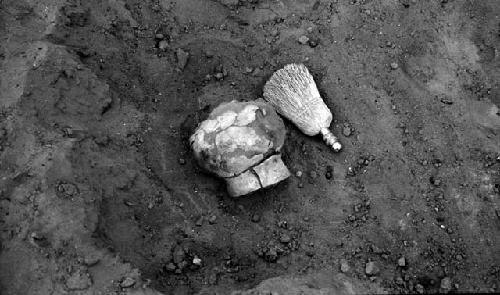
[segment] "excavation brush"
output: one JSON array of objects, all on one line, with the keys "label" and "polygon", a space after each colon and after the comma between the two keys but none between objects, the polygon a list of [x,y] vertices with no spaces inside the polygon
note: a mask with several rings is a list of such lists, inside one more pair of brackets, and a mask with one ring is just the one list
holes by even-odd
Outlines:
[{"label": "excavation brush", "polygon": [[273,106],[282,115],[291,121],[304,133],[309,136],[314,136],[321,133],[325,142],[336,152],[340,151],[342,146],[338,139],[329,129],[333,117],[331,112],[324,102],[320,95],[315,82],[312,76],[305,65],[301,64],[290,64],[274,73],[264,87],[264,99]]}]

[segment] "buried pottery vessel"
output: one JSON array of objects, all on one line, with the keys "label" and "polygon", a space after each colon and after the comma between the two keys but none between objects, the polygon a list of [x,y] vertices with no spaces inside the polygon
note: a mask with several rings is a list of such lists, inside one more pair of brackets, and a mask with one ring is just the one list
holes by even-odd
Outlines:
[{"label": "buried pottery vessel", "polygon": [[208,118],[199,125],[190,139],[194,155],[200,166],[216,175],[226,180],[229,194],[234,197],[245,195],[263,188],[276,184],[290,176],[289,171],[281,159],[280,151],[284,143],[286,132],[283,121],[276,113],[273,108],[261,100],[250,102],[241,102],[233,101],[221,104],[211,112]]}]

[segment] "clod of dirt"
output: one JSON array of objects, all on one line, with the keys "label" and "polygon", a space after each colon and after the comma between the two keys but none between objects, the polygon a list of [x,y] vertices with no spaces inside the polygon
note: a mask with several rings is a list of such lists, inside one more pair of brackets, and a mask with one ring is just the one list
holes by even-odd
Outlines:
[{"label": "clod of dirt", "polygon": [[220,0],[221,4],[228,6],[233,7],[238,5],[240,0]]},{"label": "clod of dirt", "polygon": [[372,262],[368,262],[365,267],[365,273],[369,276],[373,276],[377,275],[380,271],[379,267],[377,266],[376,262],[370,261]]},{"label": "clod of dirt", "polygon": [[66,287],[70,290],[84,290],[89,288],[92,284],[91,278],[88,272],[80,269],[79,269],[73,273],[66,281]]},{"label": "clod of dirt", "polygon": [[213,216],[210,216],[208,220],[210,224],[215,224],[217,220],[217,216],[215,215],[211,215]]},{"label": "clod of dirt", "polygon": [[401,267],[405,267],[406,265],[406,261],[405,257],[402,257],[398,259],[398,266]]},{"label": "clod of dirt", "polygon": [[161,40],[158,44],[158,48],[163,51],[165,51],[169,46],[169,45],[168,41],[164,40]]},{"label": "clod of dirt", "polygon": [[280,242],[286,244],[290,242],[291,241],[291,237],[288,234],[284,233],[280,235]]},{"label": "clod of dirt", "polygon": [[416,292],[419,294],[424,294],[425,290],[423,286],[421,284],[417,284],[415,287]]},{"label": "clod of dirt", "polygon": [[265,254],[265,260],[269,262],[276,262],[277,258],[278,258],[278,254],[276,249],[272,248],[270,248]]},{"label": "clod of dirt", "polygon": [[452,283],[450,278],[448,277],[446,277],[441,280],[440,285],[441,290],[446,293],[450,291],[452,287]]},{"label": "clod of dirt", "polygon": [[327,165],[326,168],[325,178],[329,180],[333,177],[333,166],[329,165]]},{"label": "clod of dirt", "polygon": [[350,268],[347,260],[345,259],[341,259],[340,262],[340,271],[344,273],[349,272]]},{"label": "clod of dirt", "polygon": [[70,198],[74,196],[78,193],[78,189],[77,188],[74,184],[70,183],[61,182],[57,187],[57,193],[59,197],[64,198]]},{"label": "clod of dirt", "polygon": [[166,265],[165,266],[165,270],[169,272],[174,272],[176,269],[176,267],[174,263],[171,262]]},{"label": "clod of dirt", "polygon": [[304,35],[298,38],[298,42],[303,45],[306,45],[309,41],[310,39],[306,36]]},{"label": "clod of dirt", "polygon": [[174,248],[173,255],[173,262],[178,265],[182,263],[184,260],[186,256],[186,254],[184,250],[181,246],[177,246]]},{"label": "clod of dirt", "polygon": [[342,132],[344,136],[348,137],[352,135],[352,131],[351,126],[347,123],[345,123],[343,127]]}]

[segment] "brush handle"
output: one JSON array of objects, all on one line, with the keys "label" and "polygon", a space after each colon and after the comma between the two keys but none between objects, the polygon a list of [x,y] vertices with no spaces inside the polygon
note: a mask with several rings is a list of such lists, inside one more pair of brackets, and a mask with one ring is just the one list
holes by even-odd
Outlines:
[{"label": "brush handle", "polygon": [[331,147],[334,151],[335,152],[339,152],[342,148],[342,146],[338,139],[329,129],[325,127],[326,128],[321,128],[321,131],[320,131],[326,144]]}]

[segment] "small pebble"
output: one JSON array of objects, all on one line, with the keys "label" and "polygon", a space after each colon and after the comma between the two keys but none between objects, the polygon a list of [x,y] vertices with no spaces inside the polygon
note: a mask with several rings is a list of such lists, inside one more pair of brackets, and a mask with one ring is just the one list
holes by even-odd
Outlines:
[{"label": "small pebble", "polygon": [[446,277],[442,279],[440,283],[440,287],[443,291],[447,292],[451,290],[452,286],[451,283],[451,279],[448,277]]},{"label": "small pebble", "polygon": [[208,220],[210,224],[215,224],[217,219],[217,216],[215,215],[213,215],[209,217],[209,220]]},{"label": "small pebble", "polygon": [[176,246],[173,253],[173,261],[175,264],[179,264],[183,261],[185,257],[185,253],[181,246]]},{"label": "small pebble", "polygon": [[180,159],[178,160],[180,165],[185,165],[186,164],[186,160],[182,158],[178,158]]},{"label": "small pebble", "polygon": [[285,244],[290,242],[291,240],[291,238],[288,234],[284,233],[280,235],[280,241],[281,243],[285,243]]},{"label": "small pebble", "polygon": [[419,294],[423,294],[425,292],[424,288],[421,284],[417,284],[415,287],[416,292]]},{"label": "small pebble", "polygon": [[70,290],[83,290],[87,289],[92,285],[92,281],[90,275],[85,271],[77,271],[71,275],[66,281],[66,287]]},{"label": "small pebble", "polygon": [[120,284],[121,287],[124,288],[128,288],[132,287],[135,283],[135,280],[132,278],[128,277],[124,279]]},{"label": "small pebble", "polygon": [[251,219],[252,222],[257,223],[259,222],[261,218],[259,214],[254,214]]},{"label": "small pebble", "polygon": [[348,126],[344,126],[343,129],[343,135],[347,137],[351,136],[352,135],[352,131],[350,127]]},{"label": "small pebble", "polygon": [[159,40],[164,39],[164,35],[160,33],[159,33],[155,35],[155,38]]},{"label": "small pebble", "polygon": [[318,177],[317,176],[316,170],[315,172],[314,170],[310,172],[310,177],[314,179]]},{"label": "small pebble", "polygon": [[399,66],[398,63],[394,62],[390,64],[391,68],[391,69],[395,70],[398,69]]},{"label": "small pebble", "polygon": [[299,171],[296,172],[296,176],[300,178],[302,176],[303,172],[299,170]]},{"label": "small pebble", "polygon": [[348,272],[349,272],[350,268],[346,259],[341,259],[340,262],[340,268],[341,272],[345,273]]},{"label": "small pebble", "polygon": [[185,51],[180,48],[179,47],[176,51],[177,63],[177,67],[182,70],[183,69],[184,69],[188,61],[189,57],[189,53]]},{"label": "small pebble", "polygon": [[307,44],[309,40],[309,38],[307,36],[303,35],[304,36],[299,37],[298,42],[303,45]]},{"label": "small pebble", "polygon": [[175,264],[171,262],[169,263],[165,266],[165,269],[170,272],[174,272],[176,268]]},{"label": "small pebble", "polygon": [[166,50],[168,47],[168,42],[165,40],[163,40],[159,42],[158,47],[161,50]]},{"label": "small pebble", "polygon": [[198,218],[195,224],[197,226],[202,226],[203,224],[203,216],[202,216]]},{"label": "small pebble", "polygon": [[374,276],[378,274],[380,271],[380,270],[376,264],[376,263],[372,261],[373,262],[368,262],[365,267],[365,273],[370,276]]},{"label": "small pebble", "polygon": [[222,80],[224,77],[223,73],[217,73],[213,76],[218,80]]},{"label": "small pebble", "polygon": [[193,259],[193,264],[200,266],[202,262],[203,261],[199,258],[195,256]]},{"label": "small pebble", "polygon": [[313,48],[317,47],[318,43],[317,41],[313,40],[309,40],[309,41],[308,43],[311,48]]},{"label": "small pebble", "polygon": [[207,58],[211,58],[215,55],[214,54],[211,50],[207,49],[204,53]]},{"label": "small pebble", "polygon": [[403,267],[407,266],[406,265],[406,261],[405,257],[402,257],[398,259],[398,266]]}]

